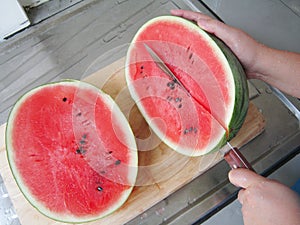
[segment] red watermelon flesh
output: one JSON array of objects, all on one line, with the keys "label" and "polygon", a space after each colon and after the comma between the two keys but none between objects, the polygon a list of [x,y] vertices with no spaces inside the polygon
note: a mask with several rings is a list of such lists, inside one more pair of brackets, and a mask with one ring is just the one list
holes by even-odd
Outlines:
[{"label": "red watermelon flesh", "polygon": [[[239,99],[248,99],[245,75],[241,69],[238,75],[242,77],[241,85],[235,78],[235,69],[228,61],[227,57],[211,37],[194,24],[184,19],[170,16],[162,16],[149,21],[141,27],[133,39],[127,54],[126,67],[126,77],[130,92],[137,105],[151,127],[166,144],[181,153],[194,156],[205,154],[223,145],[231,130],[230,124],[237,118],[244,118],[247,105],[247,100],[241,107],[237,107]],[[145,48],[145,43],[153,49],[180,81],[190,92],[193,97],[188,96],[183,89],[171,80],[155,63]],[[233,114],[240,111],[240,115],[233,118]],[[235,130],[238,130],[242,123],[239,123]],[[236,62],[235,67],[241,66]]]},{"label": "red watermelon flesh", "polygon": [[85,83],[76,81],[65,81],[45,85],[37,88],[24,95],[14,107],[10,115],[7,126],[7,150],[10,166],[18,184],[25,197],[40,211],[51,218],[67,222],[82,222],[96,219],[105,216],[120,207],[128,197],[133,187],[137,172],[137,152],[134,138],[126,119],[111,98],[94,87]]}]

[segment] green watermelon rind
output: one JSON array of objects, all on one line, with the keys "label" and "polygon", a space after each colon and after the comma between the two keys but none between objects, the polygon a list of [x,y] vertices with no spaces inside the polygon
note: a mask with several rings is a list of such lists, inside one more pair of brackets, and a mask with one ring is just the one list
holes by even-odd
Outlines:
[{"label": "green watermelon rind", "polygon": [[235,84],[235,100],[232,118],[229,123],[228,128],[229,133],[222,138],[217,146],[208,153],[216,152],[222,147],[229,141],[235,137],[242,126],[245,120],[248,111],[249,101],[249,93],[246,75],[244,70],[239,60],[227,45],[221,40],[214,35],[208,34],[215,42],[219,47],[223,53],[226,58],[231,69]]},{"label": "green watermelon rind", "polygon": [[[172,147],[165,139],[164,142],[176,151],[182,154],[190,156],[199,156],[211,153],[217,151],[236,135],[243,123],[245,119],[248,109],[249,100],[248,93],[248,88],[246,76],[243,68],[237,57],[234,54],[222,41],[215,36],[209,33],[202,29],[193,22],[180,17],[171,16],[160,16],[153,19],[149,21],[140,28],[137,33],[149,24],[156,21],[161,19],[165,19],[170,22],[181,22],[192,29],[198,30],[200,34],[206,36],[207,39],[210,39],[212,45],[216,45],[216,50],[218,49],[219,56],[225,59],[228,66],[231,71],[234,84],[235,88],[234,92],[235,94],[235,98],[233,106],[231,118],[229,119],[227,127],[229,132],[228,134],[224,133],[223,137],[220,138],[218,143],[214,144],[216,145],[208,151],[201,152],[197,152],[193,151],[192,155],[190,150],[185,151],[181,149]],[[136,38],[136,35],[133,39],[128,51],[126,59],[125,66],[126,81],[129,87],[130,87],[131,80],[128,69],[130,59],[129,52]],[[143,107],[138,103],[139,99],[135,92],[129,88],[130,94],[135,101],[140,111],[145,114]],[[149,124],[151,126],[150,120],[144,115],[145,119]],[[158,135],[159,137],[159,132],[156,131],[156,128],[152,128]]]},{"label": "green watermelon rind", "polygon": [[6,152],[7,158],[9,165],[11,171],[15,181],[21,192],[27,201],[38,211],[45,216],[53,220],[60,222],[76,224],[90,222],[103,218],[111,214],[117,210],[126,202],[132,191],[134,187],[134,183],[136,179],[137,175],[137,169],[136,169],[134,174],[130,174],[130,178],[133,185],[123,193],[122,197],[119,202],[115,205],[113,210],[111,210],[105,214],[100,216],[82,217],[73,217],[68,215],[56,216],[58,214],[52,212],[47,209],[40,203],[31,195],[29,190],[23,182],[19,173],[13,162],[13,151],[9,150],[11,142],[10,136],[8,135],[11,129],[13,128],[9,125],[13,123],[14,114],[22,103],[21,99],[25,99],[36,91],[50,85],[55,85],[61,83],[77,83],[80,85],[84,85],[97,91],[101,96],[105,98],[106,103],[113,104],[114,109],[122,121],[125,128],[128,132],[127,138],[130,143],[131,150],[135,150],[136,154],[132,154],[130,164],[134,168],[138,168],[138,161],[137,148],[133,133],[130,126],[128,122],[124,123],[124,121],[127,121],[126,118],[118,106],[111,97],[111,96],[105,93],[97,87],[93,85],[86,82],[81,81],[72,79],[65,79],[60,81],[52,82],[47,83],[34,88],[19,97],[9,114],[6,126],[5,134]]},{"label": "green watermelon rind", "polygon": [[235,136],[242,126],[247,114],[249,103],[249,94],[247,80],[245,72],[239,60],[226,44],[221,41],[220,39],[215,36],[210,34],[211,37],[219,47],[225,56],[231,69],[235,84],[235,101],[233,113],[232,118],[228,126],[229,130],[229,135],[226,139],[227,141],[231,140]]}]

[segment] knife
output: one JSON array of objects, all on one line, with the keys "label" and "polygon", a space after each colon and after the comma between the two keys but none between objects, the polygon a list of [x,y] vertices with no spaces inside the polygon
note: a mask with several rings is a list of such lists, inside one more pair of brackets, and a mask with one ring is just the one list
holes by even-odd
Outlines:
[{"label": "knife", "polygon": [[[241,168],[245,168],[254,171],[254,170],[251,165],[241,153],[237,147],[233,147],[227,140],[227,146],[225,146],[219,150],[221,154],[232,169]],[[199,104],[206,110],[206,107],[203,107],[203,105],[195,98],[191,95],[189,90],[185,87],[177,77],[168,67],[164,62],[156,53],[150,46],[145,43],[144,44],[144,45],[147,51],[148,52],[155,63],[163,72],[171,78],[173,82],[177,83],[188,96],[191,97]],[[227,129],[212,115],[211,115],[223,129],[227,132]]]}]

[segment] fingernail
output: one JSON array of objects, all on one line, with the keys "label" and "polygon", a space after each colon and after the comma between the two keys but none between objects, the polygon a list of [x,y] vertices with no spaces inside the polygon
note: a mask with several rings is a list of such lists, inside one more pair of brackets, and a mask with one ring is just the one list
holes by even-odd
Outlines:
[{"label": "fingernail", "polygon": [[235,180],[236,179],[235,175],[234,170],[230,170],[230,172],[228,174],[229,181],[233,184],[236,185]]}]

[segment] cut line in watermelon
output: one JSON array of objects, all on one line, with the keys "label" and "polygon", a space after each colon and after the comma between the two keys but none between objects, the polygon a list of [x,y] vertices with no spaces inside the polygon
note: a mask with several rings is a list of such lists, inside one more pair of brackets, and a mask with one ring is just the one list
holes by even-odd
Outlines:
[{"label": "cut line in watermelon", "polygon": [[[190,156],[196,156],[203,155],[218,149],[235,136],[244,121],[248,107],[248,89],[245,74],[238,60],[225,44],[213,36],[208,34],[193,23],[182,18],[171,16],[162,16],[150,20],[139,29],[132,41],[127,53],[125,70],[126,80],[132,97],[148,123],[157,135],[169,146],[180,153]],[[189,96],[156,65],[145,47],[145,43],[152,48],[189,91],[193,98]]]},{"label": "cut line in watermelon", "polygon": [[79,223],[99,219],[111,213],[120,207],[126,200],[130,194],[134,185],[137,174],[137,150],[135,140],[129,124],[119,108],[111,98],[92,85],[79,81],[67,80],[62,82],[50,83],[33,89],[20,98],[12,109],[8,120],[6,134],[6,146],[8,159],[11,170],[20,189],[29,202],[43,214],[55,220],[72,223]]}]

